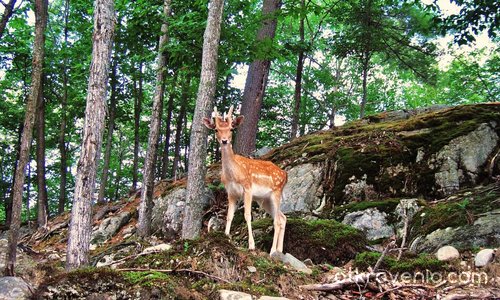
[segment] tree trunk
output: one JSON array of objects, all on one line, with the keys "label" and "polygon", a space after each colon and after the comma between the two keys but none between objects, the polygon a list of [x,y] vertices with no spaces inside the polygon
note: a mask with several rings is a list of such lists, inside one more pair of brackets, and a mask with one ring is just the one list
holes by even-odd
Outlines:
[{"label": "tree trunk", "polygon": [[[67,148],[65,140],[67,121],[67,115],[66,115],[68,95],[68,60],[66,52],[64,55],[62,68],[63,90],[63,96],[61,100],[61,120],[59,137],[58,146],[61,158],[60,167],[60,182],[59,191],[58,210],[58,214],[62,214],[65,210],[66,198],[67,167]],[[64,48],[68,49],[68,31],[69,9],[69,0],[65,0],[64,27]]]},{"label": "tree trunk", "polygon": [[[258,122],[264,94],[267,82],[271,61],[268,59],[257,59],[250,65],[245,85],[241,109],[241,114],[245,116],[245,120],[238,130],[235,140],[235,152],[244,155],[249,155],[255,151],[256,145],[256,139],[258,128]],[[281,5],[281,0],[264,0],[262,12],[263,20],[260,28],[257,34],[256,42],[260,42],[266,39],[274,39],[277,25],[276,13]]]},{"label": "tree trunk", "polygon": [[2,37],[9,19],[12,16],[14,7],[16,2],[16,0],[10,0],[8,3],[4,4],[4,11],[2,17],[0,21],[0,41]]},{"label": "tree trunk", "polygon": [[5,207],[6,219],[5,224],[8,228],[9,227],[11,223],[12,209],[13,195],[13,191],[15,184],[15,179],[17,171],[20,155],[20,150],[24,123],[20,123],[19,126],[18,132],[18,136],[16,150],[16,157],[14,162],[12,182],[10,186],[9,195],[6,199]]},{"label": "tree trunk", "polygon": [[113,0],[96,0],[94,6],[94,25],[92,59],[89,78],[81,154],[78,165],[71,219],[68,234],[68,239],[66,269],[71,270],[88,264],[89,258],[89,250],[91,230],[92,198],[95,188],[96,166],[100,155],[106,111],[106,97],[115,22],[115,16]]},{"label": "tree trunk", "polygon": [[45,101],[43,95],[43,88],[39,94],[38,103],[36,113],[36,148],[37,170],[37,181],[38,195],[37,218],[37,225],[39,228],[46,226],[48,214],[46,209],[47,207],[47,193],[45,173],[45,111]]},{"label": "tree trunk", "polygon": [[16,252],[21,220],[21,212],[24,181],[25,181],[25,172],[29,157],[35,116],[35,112],[37,101],[42,90],[42,79],[44,55],[45,29],[47,25],[47,14],[48,0],[35,0],[35,38],[33,51],[32,72],[31,92],[26,107],[25,117],[21,141],[19,161],[15,175],[15,183],[13,187],[13,197],[11,218],[11,222],[8,237],[8,246],[6,255],[5,272],[5,276],[14,276],[14,269],[16,261]]},{"label": "tree trunk", "polygon": [[363,88],[362,95],[362,100],[360,106],[360,118],[363,118],[365,115],[365,111],[367,100],[367,75],[369,68],[369,63],[370,57],[369,52],[364,52],[363,54],[362,67],[362,81],[363,79],[362,86],[362,90]]},{"label": "tree trunk", "polygon": [[108,125],[107,138],[105,150],[104,161],[101,179],[98,197],[98,203],[104,203],[105,199],[106,187],[108,179],[110,162],[111,154],[111,148],[113,140],[113,136],[115,124],[115,118],[117,101],[116,92],[116,87],[118,83],[117,76],[117,71],[118,61],[117,57],[115,57],[112,68],[110,84],[111,88],[110,103]]},{"label": "tree trunk", "polygon": [[134,152],[133,150],[134,155],[133,160],[133,179],[131,191],[135,191],[137,189],[138,175],[138,166],[139,156],[140,138],[139,134],[140,124],[140,117],[142,108],[143,86],[142,62],[140,62],[139,67],[138,89],[137,84],[134,78],[134,89],[135,93],[134,102]]},{"label": "tree trunk", "polygon": [[293,113],[291,128],[290,141],[297,137],[298,126],[300,117],[301,96],[302,88],[302,76],[304,64],[304,48],[303,50],[305,39],[304,25],[305,13],[305,0],[301,0],[301,14],[299,27],[300,45],[300,49],[298,55],[298,59],[296,71],[295,85],[294,100],[295,103]]},{"label": "tree trunk", "polygon": [[199,236],[202,224],[202,217],[204,206],[208,204],[208,200],[205,193],[205,178],[206,170],[205,161],[207,154],[207,145],[208,129],[202,124],[202,118],[209,116],[212,109],[213,99],[215,95],[217,80],[217,68],[218,50],[220,38],[220,28],[224,2],[223,0],[211,0],[209,6],[209,11],[207,21],[207,25],[204,35],[201,74],[191,132],[190,141],[190,147],[186,201],[182,230],[182,238],[187,239],[192,239]]},{"label": "tree trunk", "polygon": [[[161,125],[161,116],[163,104],[164,87],[164,83],[166,72],[166,56],[163,52],[168,40],[168,25],[166,21],[161,28],[162,33],[158,47],[157,64],[156,85],[153,103],[153,108],[146,156],[143,173],[143,183],[141,191],[141,199],[139,209],[139,215],[137,232],[140,237],[146,237],[150,235],[152,214],[154,181],[154,174],[156,162],[159,132]],[[163,12],[166,19],[170,16],[171,4],[171,0],[164,0],[164,7]]]},{"label": "tree trunk", "polygon": [[[173,104],[175,96],[176,95],[172,92],[169,96],[167,111],[166,126],[165,125],[166,130],[165,135],[165,139],[164,150],[162,160],[161,176],[162,180],[167,178],[168,168],[168,158],[169,154],[170,142],[171,129],[170,129],[172,117],[173,108]],[[175,89],[173,85],[172,90]]]},{"label": "tree trunk", "polygon": [[179,164],[181,160],[180,154],[181,144],[182,132],[184,121],[186,117],[186,110],[187,104],[189,100],[188,96],[189,86],[190,88],[191,77],[189,77],[183,87],[181,98],[181,106],[176,125],[175,143],[174,152],[174,159],[172,167],[172,171],[174,180],[178,179]]},{"label": "tree trunk", "polygon": [[122,144],[123,138],[123,133],[124,132],[120,131],[119,140],[119,147],[120,147],[118,160],[119,162],[118,168],[116,172],[115,185],[115,193],[113,198],[116,202],[119,198],[119,194],[120,196],[119,189],[120,183],[122,175],[122,163],[125,150]]}]

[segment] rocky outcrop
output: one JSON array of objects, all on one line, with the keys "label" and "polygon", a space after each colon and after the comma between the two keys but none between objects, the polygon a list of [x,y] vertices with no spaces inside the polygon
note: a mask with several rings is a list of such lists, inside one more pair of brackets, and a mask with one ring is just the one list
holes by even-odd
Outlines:
[{"label": "rocky outcrop", "polygon": [[31,288],[22,278],[18,277],[0,277],[0,300],[19,300],[30,299],[32,295]]},{"label": "rocky outcrop", "polygon": [[371,208],[361,211],[353,212],[346,215],[342,223],[349,225],[364,232],[368,240],[377,240],[390,237],[394,235],[394,231],[392,227],[388,225],[387,218],[387,213],[381,212],[375,208]]},{"label": "rocky outcrop", "polygon": [[284,198],[281,205],[281,209],[284,213],[295,212],[302,212],[309,213],[315,211],[321,210],[321,202],[322,192],[321,188],[322,168],[319,164],[303,164],[290,168],[292,169],[287,170],[288,176],[288,182],[284,190]]},{"label": "rocky outcrop", "polygon": [[438,229],[423,237],[417,237],[413,242],[410,249],[418,253],[423,252],[432,252],[445,245],[450,245],[460,249],[469,249],[481,247],[486,247],[494,245],[500,245],[500,218],[498,217],[500,213],[500,208],[484,215],[476,220],[472,225],[466,225],[454,228],[450,227],[443,229]]},{"label": "rocky outcrop", "polygon": [[485,165],[495,148],[498,147],[499,137],[495,130],[498,122],[492,121],[493,122],[480,124],[478,128],[466,135],[456,138],[451,141],[429,160],[431,167],[436,170],[435,177],[436,188],[439,193],[447,195],[457,191],[466,183],[475,184],[481,172],[481,167]]},{"label": "rocky outcrop", "polygon": [[128,223],[132,216],[132,213],[128,211],[124,211],[118,214],[102,220],[97,229],[93,230],[91,238],[91,243],[96,244],[101,243],[107,240],[117,233],[122,227]]}]

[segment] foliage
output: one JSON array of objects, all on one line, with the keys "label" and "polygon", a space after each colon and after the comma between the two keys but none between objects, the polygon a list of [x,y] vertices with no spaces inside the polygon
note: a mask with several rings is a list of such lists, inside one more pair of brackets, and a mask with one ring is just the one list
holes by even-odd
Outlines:
[{"label": "foliage", "polygon": [[[404,257],[399,261],[390,256],[385,256],[379,268],[392,272],[396,272],[400,273],[405,272],[415,272],[436,271],[441,270],[445,268],[445,263],[430,255],[430,254],[423,253],[414,257]],[[375,266],[375,265],[381,256],[381,253],[375,252],[362,252],[357,255],[354,261],[354,266],[363,270]]]}]

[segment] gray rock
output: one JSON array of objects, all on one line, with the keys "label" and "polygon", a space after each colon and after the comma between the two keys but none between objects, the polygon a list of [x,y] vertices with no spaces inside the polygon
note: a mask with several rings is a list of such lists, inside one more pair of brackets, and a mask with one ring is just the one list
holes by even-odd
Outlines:
[{"label": "gray rock", "polygon": [[459,190],[462,185],[469,180],[471,184],[475,184],[482,167],[492,152],[496,147],[499,140],[498,135],[492,127],[496,127],[496,123],[492,121],[491,125],[486,123],[481,124],[477,129],[464,136],[457,137],[451,141],[438,152],[431,161],[434,167],[437,171],[435,174],[435,179],[437,190],[444,195],[448,195]]},{"label": "gray rock", "polygon": [[281,297],[264,296],[261,296],[261,297],[257,299],[260,300],[289,300],[289,298]]},{"label": "gray rock", "polygon": [[222,300],[252,300],[252,296],[251,295],[246,293],[228,290],[221,289],[220,291],[219,289],[219,299]]},{"label": "gray rock", "polygon": [[261,157],[265,155],[271,151],[272,149],[268,147],[265,147],[261,148],[255,151],[254,154],[255,157]]},{"label": "gray rock", "polygon": [[443,246],[436,252],[436,256],[438,260],[443,261],[448,261],[452,260],[457,259],[461,256],[460,255],[457,249],[452,246]]},{"label": "gray rock", "polygon": [[254,273],[258,271],[257,270],[256,267],[252,266],[247,266],[247,268],[250,273]]},{"label": "gray rock", "polygon": [[22,278],[16,277],[0,277],[0,300],[12,300],[25,299],[29,299],[32,295],[30,287]]},{"label": "gray rock", "polygon": [[483,249],[476,254],[474,262],[476,267],[483,267],[487,265],[491,262],[492,262],[495,256],[495,250],[491,249]]},{"label": "gray rock", "polygon": [[119,214],[105,219],[101,221],[98,229],[92,232],[91,243],[93,244],[102,243],[110,238],[119,231],[122,227],[128,223],[132,216],[131,212],[125,211]]},{"label": "gray rock", "polygon": [[284,254],[280,252],[275,252],[270,256],[274,259],[282,262],[289,265],[294,269],[297,271],[302,272],[306,274],[312,274],[312,270],[306,266],[303,262],[296,258],[292,255],[288,253]]},{"label": "gray rock", "polygon": [[394,235],[394,231],[392,227],[388,225],[386,213],[382,212],[375,208],[369,208],[362,211],[353,212],[346,215],[343,220],[342,223],[346,224],[363,231],[366,235],[369,240],[377,240],[382,238],[386,238],[390,237]]},{"label": "gray rock", "polygon": [[172,247],[172,245],[163,243],[158,245],[157,245],[146,248],[142,251],[142,254],[146,254],[159,252],[166,251],[170,250]]},{"label": "gray rock", "polygon": [[500,244],[500,218],[498,218],[498,214],[500,214],[500,209],[497,209],[479,218],[471,225],[454,228],[439,229],[425,236],[419,237],[414,240],[410,246],[410,250],[420,253],[421,252],[433,252],[445,245],[450,245],[460,249],[469,249],[481,247],[494,247]]},{"label": "gray rock", "polygon": [[[152,217],[152,231],[160,234],[167,239],[172,239],[178,237],[182,228],[184,209],[186,204],[185,202],[186,190],[183,186],[170,191],[164,196],[154,199],[154,207]],[[204,199],[208,200],[213,198],[213,193],[207,188],[205,191],[205,195]],[[203,204],[208,206],[208,202]]]},{"label": "gray rock", "polygon": [[317,210],[321,203],[321,192],[320,187],[322,175],[322,167],[319,165],[315,165],[308,163],[296,166],[287,171],[288,175],[288,182],[284,190],[284,198],[281,204],[281,209],[284,213],[293,212],[311,212]]}]

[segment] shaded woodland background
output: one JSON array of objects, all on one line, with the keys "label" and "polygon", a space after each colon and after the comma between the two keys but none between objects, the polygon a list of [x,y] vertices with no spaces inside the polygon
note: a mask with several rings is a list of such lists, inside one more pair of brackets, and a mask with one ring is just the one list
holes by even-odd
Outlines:
[{"label": "shaded woodland background", "polygon": [[[446,15],[436,4],[425,4],[418,1],[381,1],[371,0],[349,1],[312,0],[282,1],[271,15],[277,24],[274,38],[255,39],[262,22],[262,1],[227,0],[224,5],[218,60],[215,103],[220,108],[243,104],[242,109],[259,116],[258,131],[241,133],[237,140],[254,141],[241,152],[249,155],[256,149],[280,145],[295,137],[338,125],[340,120],[351,120],[385,110],[409,109],[439,104],[450,105],[495,101],[499,99],[498,7],[494,1],[473,2],[453,1],[460,6],[456,15]],[[93,3],[86,1],[55,0],[48,3],[48,20],[45,32],[45,61],[43,67],[42,94],[36,108],[37,120],[24,189],[23,221],[36,220],[36,203],[42,197],[50,217],[70,209],[80,148],[92,46]],[[146,0],[130,1],[116,0],[116,23],[109,78],[106,127],[98,173],[95,200],[99,202],[116,200],[141,185],[143,164],[146,153],[156,79],[156,64],[163,8],[163,2]],[[155,178],[178,178],[185,174],[190,148],[189,139],[200,75],[203,35],[207,20],[207,1],[177,1],[173,0],[169,19],[169,41],[161,51],[166,59],[166,77],[161,83],[165,87],[158,152],[155,167]],[[32,1],[4,1],[0,38],[0,222],[8,226],[12,197],[12,190],[27,99],[30,93],[35,25]],[[269,62],[268,82],[263,86],[251,85],[244,92],[240,74],[256,61]],[[258,93],[259,89],[264,95],[260,106],[244,104],[245,94]],[[218,160],[217,144],[210,138],[208,164]],[[488,44],[474,41],[479,36],[492,38]]]}]

